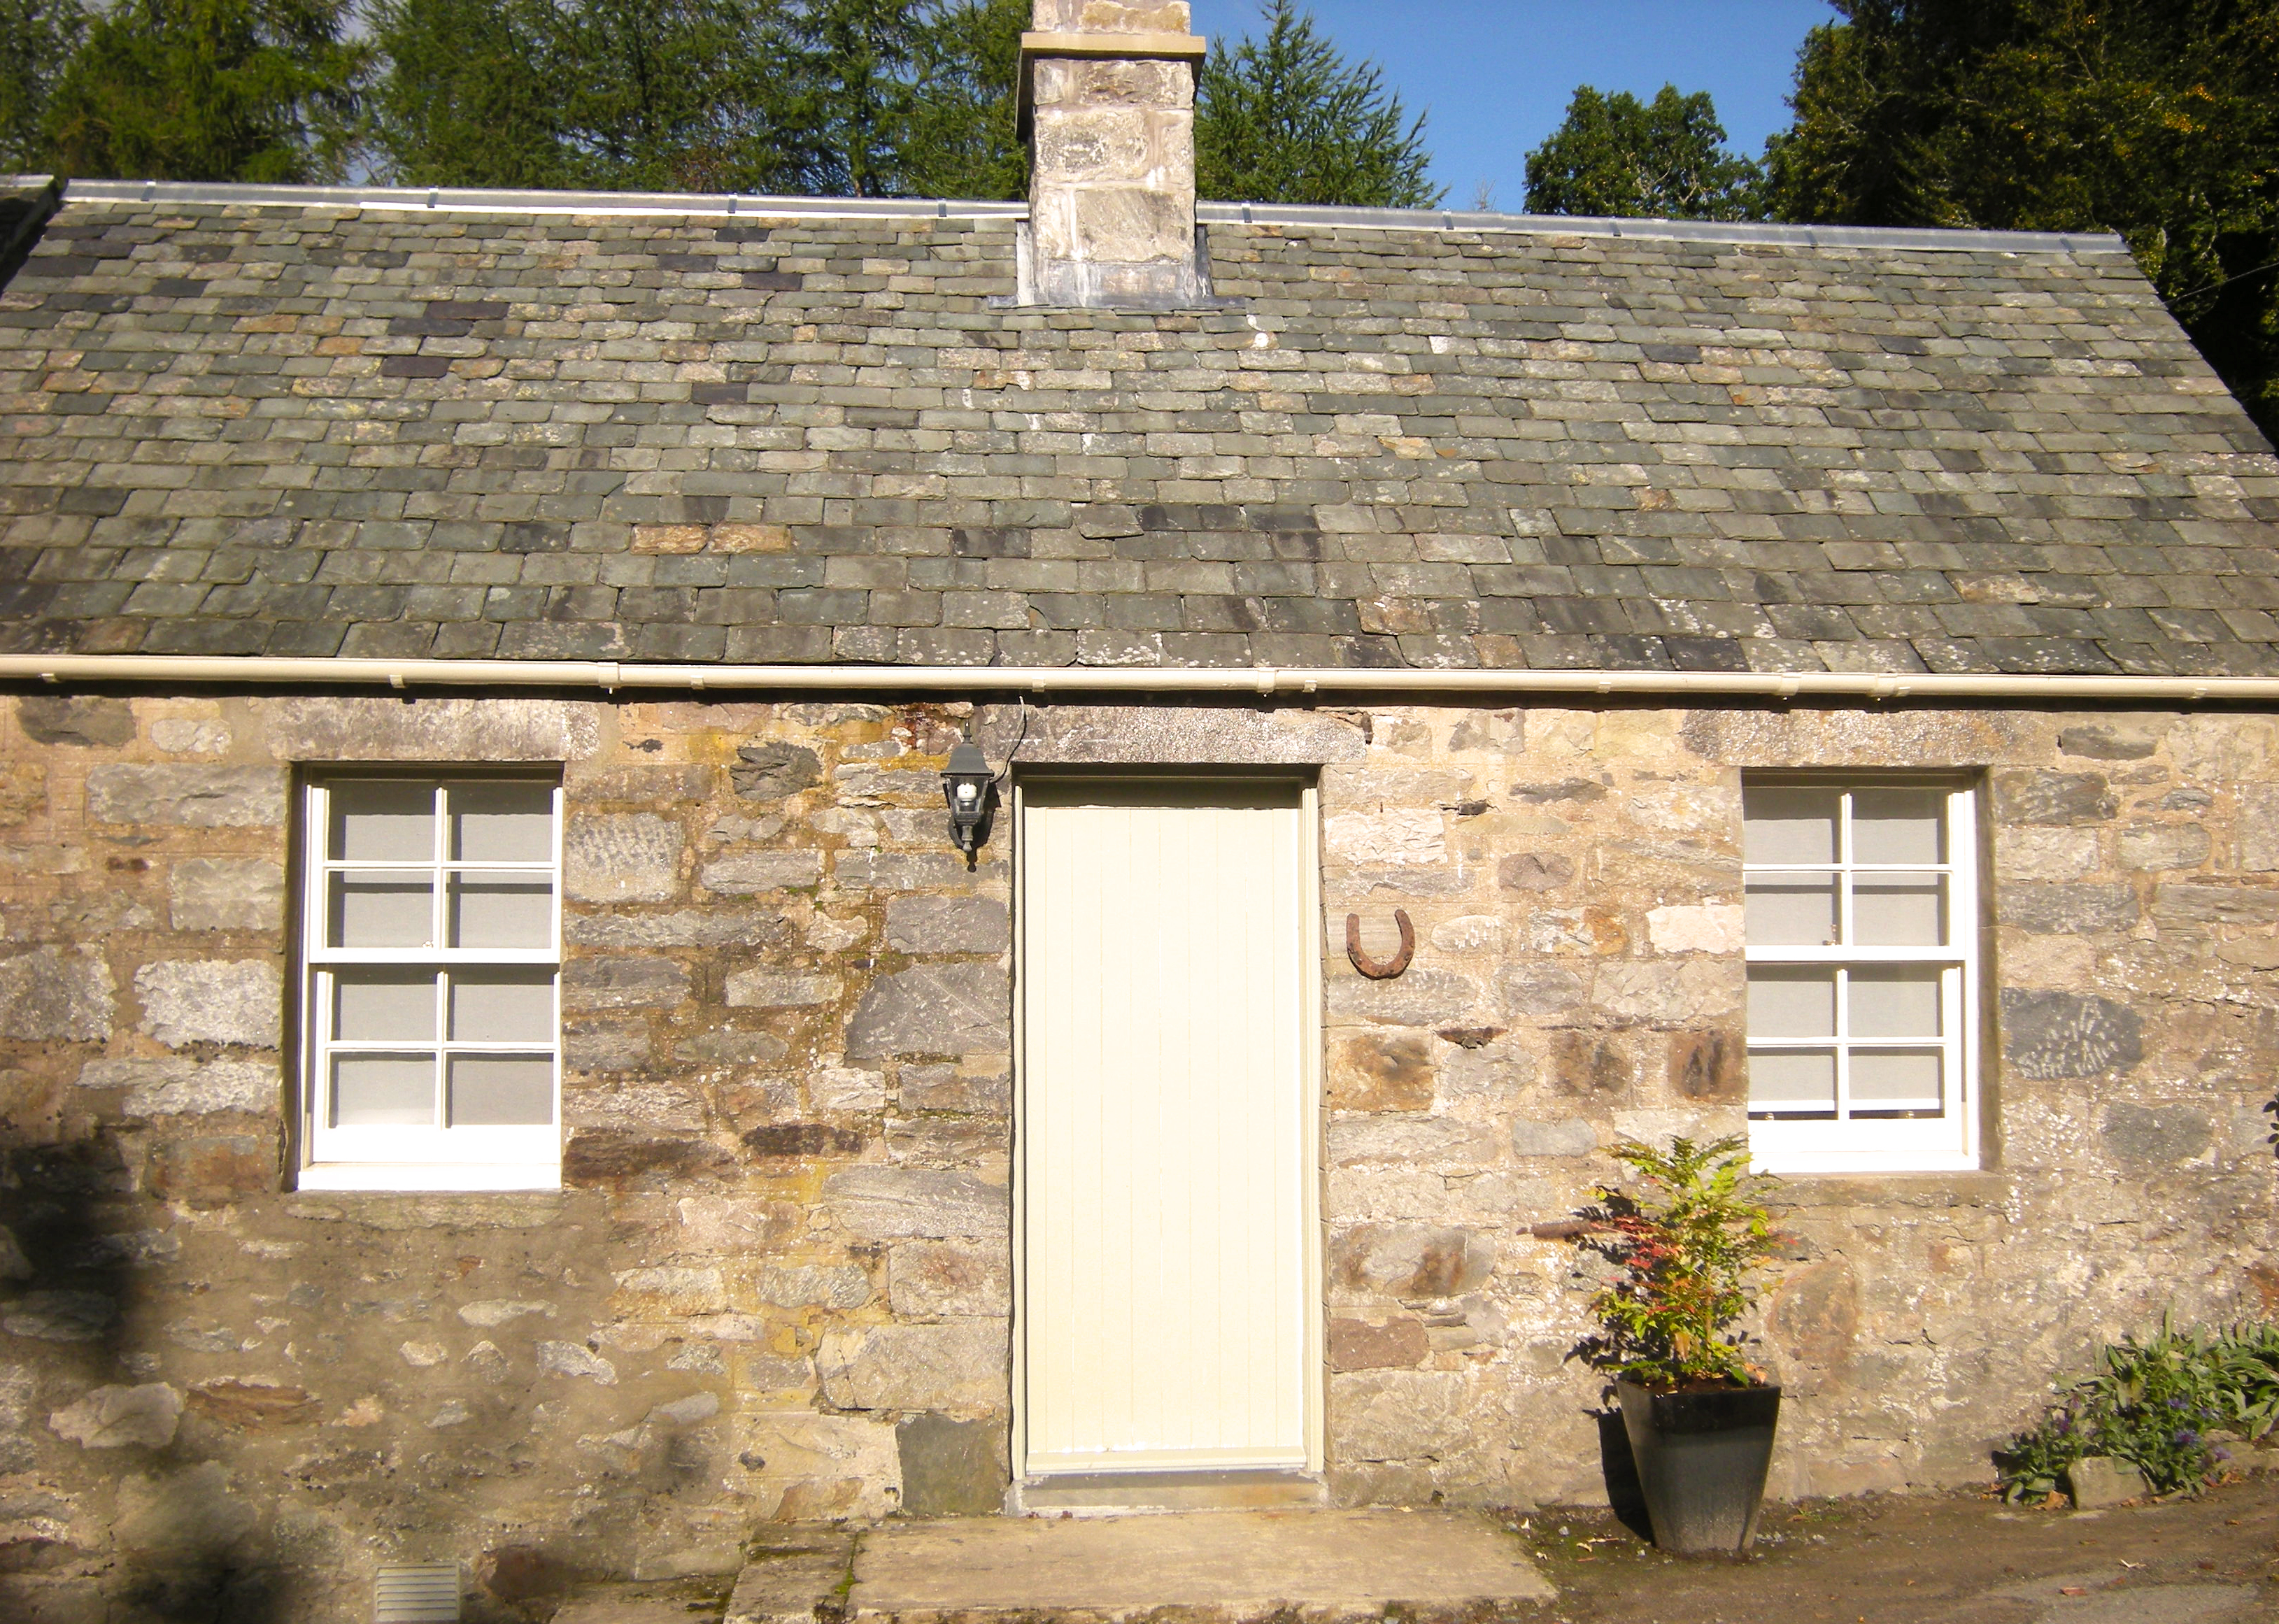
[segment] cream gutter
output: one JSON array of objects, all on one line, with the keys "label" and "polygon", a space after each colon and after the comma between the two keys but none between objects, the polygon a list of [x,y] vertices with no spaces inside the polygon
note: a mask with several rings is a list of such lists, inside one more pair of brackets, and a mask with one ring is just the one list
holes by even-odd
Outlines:
[{"label": "cream gutter", "polygon": [[0,682],[226,685],[239,686],[378,686],[390,689],[482,687],[592,689],[606,693],[759,691],[852,693],[894,693],[1295,695],[1316,694],[1621,696],[1787,700],[1992,699],[2047,703],[2140,701],[2173,705],[2279,701],[2279,678],[1915,673],[1698,673],[1645,670],[1436,670],[1354,668],[945,667],[940,666],[657,664],[586,662],[112,655],[0,655]]}]

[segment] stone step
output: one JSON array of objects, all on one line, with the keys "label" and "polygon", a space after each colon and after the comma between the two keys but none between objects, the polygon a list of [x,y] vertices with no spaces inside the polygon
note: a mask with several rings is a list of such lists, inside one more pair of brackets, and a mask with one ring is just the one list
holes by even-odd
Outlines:
[{"label": "stone step", "polygon": [[553,1615],[550,1624],[719,1624],[726,1607],[725,1582],[720,1579],[661,1582],[634,1582],[583,1586],[572,1593]]},{"label": "stone step", "polygon": [[840,1544],[825,1536],[751,1562],[740,1579],[724,1624],[814,1624],[842,1618],[849,1624],[968,1624],[1047,1615],[1059,1624],[1105,1624],[1153,1609],[1177,1607],[1185,1624],[1256,1624],[1296,1608],[1310,1624],[1380,1620],[1396,1605],[1409,1624],[1457,1624],[1539,1605],[1555,1595],[1514,1537],[1485,1518],[1460,1512],[1320,1511],[1209,1512],[1091,1518],[1029,1516],[898,1523],[872,1528]]},{"label": "stone step", "polygon": [[849,1586],[858,1536],[853,1532],[830,1528],[775,1529],[764,1534],[740,1574],[725,1612],[725,1624],[812,1624],[835,1616]]}]

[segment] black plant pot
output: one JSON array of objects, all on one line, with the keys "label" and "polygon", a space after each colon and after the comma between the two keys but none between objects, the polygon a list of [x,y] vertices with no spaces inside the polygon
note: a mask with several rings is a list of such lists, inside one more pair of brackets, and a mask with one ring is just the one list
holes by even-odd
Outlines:
[{"label": "black plant pot", "polygon": [[1658,1547],[1677,1553],[1746,1551],[1753,1544],[1773,1445],[1782,1390],[1777,1386],[1661,1393],[1623,1380],[1617,1385],[1625,1429]]}]

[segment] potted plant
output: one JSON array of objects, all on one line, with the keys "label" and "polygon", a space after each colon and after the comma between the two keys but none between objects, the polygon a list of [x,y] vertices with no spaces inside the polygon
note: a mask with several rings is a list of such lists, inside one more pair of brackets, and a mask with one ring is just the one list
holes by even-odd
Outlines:
[{"label": "potted plant", "polygon": [[1749,1172],[1745,1140],[1736,1135],[1701,1145],[1677,1138],[1667,1151],[1627,1140],[1612,1152],[1646,1188],[1638,1195],[1604,1187],[1580,1232],[1585,1243],[1615,1265],[1616,1273],[1592,1301],[1604,1333],[1587,1345],[1593,1364],[1614,1374],[1626,1433],[1658,1546],[1680,1552],[1745,1551],[1752,1546],[1775,1434],[1782,1390],[1746,1359],[1735,1324],[1754,1302],[1752,1279],[1781,1244],[1761,1199],[1778,1181]]}]

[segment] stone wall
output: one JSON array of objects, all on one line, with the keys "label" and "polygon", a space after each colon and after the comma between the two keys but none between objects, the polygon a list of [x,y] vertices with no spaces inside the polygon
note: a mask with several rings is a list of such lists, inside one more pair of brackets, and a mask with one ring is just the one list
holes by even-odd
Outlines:
[{"label": "stone wall", "polygon": [[1567,1215],[1618,1169],[1602,1153],[1617,1136],[1712,1135],[1745,1127],[1739,779],[1746,769],[1921,767],[1986,771],[1990,977],[1983,1087],[1991,1104],[1984,1172],[1787,1181],[1785,1227],[1797,1241],[1762,1316],[1763,1362],[1788,1388],[1774,1491],[1818,1495],[1990,1478],[1989,1449],[2036,1412],[2052,1378],[2078,1371],[2097,1341],[2157,1321],[2279,1313],[2272,1107],[2279,1061],[2268,971],[2279,960],[2279,728],[2267,717],[1791,709],[1377,712],[1367,758],[1324,771],[1327,907],[1333,938],[1347,911],[1364,921],[1364,946],[1387,950],[1393,907],[1408,909],[1420,938],[1414,968],[1397,981],[1363,982],[1334,954],[1329,987],[1331,1444],[1339,1494],[1351,1498],[1570,1499],[1602,1493],[1600,1458],[1585,1418],[1597,1387],[1569,1361],[1592,1282],[1570,1245],[1530,1238],[1530,1221]]},{"label": "stone wall", "polygon": [[[1009,1284],[1009,831],[1001,822],[971,875],[948,846],[935,774],[963,720],[958,706],[56,696],[6,706],[0,792],[0,1601],[21,1613],[137,1583],[265,1588],[295,1620],[357,1616],[376,1561],[468,1557],[507,1595],[535,1593],[568,1567],[655,1574],[727,1567],[756,1522],[990,1509],[1004,1482]],[[1591,1283],[1571,1248],[1528,1235],[1586,1199],[1615,1137],[1741,1125],[1739,784],[1753,767],[1958,767],[1986,771],[1992,931],[1987,1171],[1790,1183],[1794,1252],[1764,1314],[1765,1360],[1791,1386],[1777,1491],[1821,1493],[1984,1478],[1986,1450],[2100,1338],[2155,1320],[2274,1311],[2271,971],[2279,957],[2279,727],[2267,718],[1917,709],[997,709],[982,718],[993,761],[1055,762],[1299,763],[1319,768],[1324,812],[1330,1459],[1339,1499],[1531,1503],[1600,1495],[1594,1381],[1570,1360]],[[567,789],[565,1189],[543,1195],[379,1196],[291,1192],[284,1059],[290,770],[345,761],[559,762]],[[1416,922],[1416,963],[1398,980],[1365,983],[1344,961],[1345,915],[1382,955],[1396,906]]]},{"label": "stone wall", "polygon": [[[971,875],[946,842],[937,772],[959,724],[938,707],[564,704],[536,701],[32,699],[10,704],[0,794],[0,1120],[7,1168],[0,1196],[0,1564],[21,1605],[59,1605],[75,1586],[132,1582],[288,1586],[292,1619],[364,1618],[376,1561],[485,1558],[518,1594],[577,1569],[650,1574],[730,1569],[753,1522],[994,1509],[1002,1490],[1008,1398],[1008,916],[1003,842]],[[289,766],[337,761],[561,762],[565,780],[565,1188],[556,1195],[377,1196],[288,1191],[284,1036]]]}]

